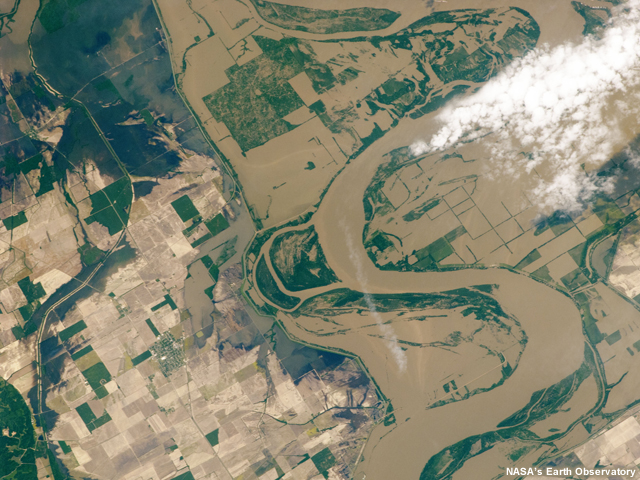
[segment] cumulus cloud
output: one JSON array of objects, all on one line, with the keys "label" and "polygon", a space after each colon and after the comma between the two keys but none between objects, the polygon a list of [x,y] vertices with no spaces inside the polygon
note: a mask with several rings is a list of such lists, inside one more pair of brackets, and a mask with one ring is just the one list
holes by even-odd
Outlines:
[{"label": "cumulus cloud", "polygon": [[449,105],[436,117],[443,125],[431,139],[414,143],[411,151],[416,155],[445,150],[470,141],[482,143],[492,160],[498,164],[501,172],[514,176],[536,169],[544,178],[531,192],[541,208],[576,210],[593,194],[600,191],[611,192],[613,182],[587,172],[604,163],[637,133],[640,93],[640,0],[634,0],[617,9],[600,37],[588,36],[580,44],[566,44],[551,48],[545,45],[538,47],[522,58],[514,61],[475,93]]},{"label": "cumulus cloud", "polygon": [[397,365],[400,372],[405,372],[407,365],[407,358],[405,352],[399,347],[397,335],[393,329],[389,324],[385,324],[384,320],[378,311],[371,295],[367,290],[367,279],[362,260],[358,254],[354,246],[354,241],[345,220],[340,225],[346,231],[347,247],[350,259],[355,267],[356,271],[356,278],[361,287],[360,289],[364,296],[367,307],[374,319],[384,338],[387,342],[388,347]]}]

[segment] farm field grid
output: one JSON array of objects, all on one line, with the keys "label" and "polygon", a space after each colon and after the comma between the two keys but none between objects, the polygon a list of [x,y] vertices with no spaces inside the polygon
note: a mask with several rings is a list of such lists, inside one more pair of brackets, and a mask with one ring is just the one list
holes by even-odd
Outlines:
[{"label": "farm field grid", "polygon": [[339,1],[278,0],[0,0],[0,479],[263,480],[350,480],[631,479],[640,476],[640,12],[638,0],[473,0]]}]

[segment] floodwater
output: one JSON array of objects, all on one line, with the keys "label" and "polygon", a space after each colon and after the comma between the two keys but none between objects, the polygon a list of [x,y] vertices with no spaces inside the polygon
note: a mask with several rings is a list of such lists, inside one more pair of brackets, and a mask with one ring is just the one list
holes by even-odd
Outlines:
[{"label": "floodwater", "polygon": [[[448,446],[471,436],[494,430],[499,422],[524,406],[535,391],[551,386],[579,368],[584,359],[584,342],[579,312],[570,299],[558,292],[525,276],[503,269],[494,268],[441,272],[409,273],[378,270],[369,259],[362,244],[361,237],[365,221],[362,200],[364,192],[378,165],[384,161],[380,154],[399,144],[392,134],[349,165],[330,188],[313,220],[328,263],[342,281],[345,287],[370,293],[432,293],[483,284],[494,284],[498,287],[494,295],[506,312],[517,319],[529,339],[515,372],[500,386],[465,400],[426,410],[427,402],[423,394],[424,380],[430,368],[427,355],[410,356],[403,371],[390,352],[388,340],[365,335],[354,329],[342,335],[320,336],[300,327],[292,317],[281,315],[286,328],[299,339],[316,345],[347,350],[359,356],[393,406],[397,423],[394,427],[377,426],[368,442],[355,475],[355,479],[383,480],[394,478],[418,479],[429,458]],[[585,412],[596,403],[597,397],[592,397],[581,402]]]}]

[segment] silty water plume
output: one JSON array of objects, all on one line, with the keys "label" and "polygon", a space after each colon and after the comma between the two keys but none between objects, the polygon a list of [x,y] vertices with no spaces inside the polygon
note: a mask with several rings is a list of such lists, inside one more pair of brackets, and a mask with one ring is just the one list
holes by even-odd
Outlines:
[{"label": "silty water plume", "polygon": [[353,264],[356,270],[356,279],[360,285],[360,289],[363,294],[368,309],[375,320],[377,325],[381,331],[391,353],[397,365],[400,372],[404,372],[407,367],[407,360],[405,352],[399,347],[397,336],[391,326],[384,323],[384,320],[378,311],[371,295],[367,290],[367,280],[362,261],[355,248],[353,238],[344,219],[340,224],[346,234],[346,240],[349,257]]},{"label": "silty water plume", "polygon": [[445,108],[436,118],[443,125],[429,141],[416,141],[411,147],[414,155],[443,151],[471,141],[479,142],[491,158],[490,167],[509,181],[535,169],[543,176],[532,189],[530,197],[541,210],[556,210],[577,211],[597,192],[612,192],[613,180],[596,176],[593,170],[605,163],[638,133],[638,118],[640,98],[640,1],[634,0],[614,9],[611,19],[598,37],[591,35],[578,44],[564,44],[551,48],[546,45],[538,47],[522,58],[514,61],[477,91]]}]

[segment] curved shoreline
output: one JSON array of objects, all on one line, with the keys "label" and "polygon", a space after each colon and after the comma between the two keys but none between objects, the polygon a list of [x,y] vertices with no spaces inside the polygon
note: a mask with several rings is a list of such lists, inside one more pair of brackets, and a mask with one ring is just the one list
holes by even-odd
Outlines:
[{"label": "curved shoreline", "polygon": [[382,480],[393,478],[417,479],[429,458],[446,447],[466,438],[493,430],[500,421],[527,404],[534,392],[558,382],[579,368],[584,358],[584,340],[580,315],[572,300],[555,290],[528,277],[505,269],[491,268],[480,270],[467,269],[447,272],[398,272],[378,270],[369,259],[361,240],[364,218],[362,195],[382,158],[371,150],[349,164],[330,188],[311,222],[315,227],[328,264],[342,281],[340,286],[370,293],[432,293],[484,284],[494,284],[498,286],[494,296],[507,312],[519,321],[529,340],[515,372],[500,386],[467,399],[427,410],[416,384],[429,366],[424,364],[424,354],[403,373],[385,351],[385,339],[370,339],[357,332],[336,336],[320,337],[300,328],[289,316],[279,315],[285,326],[293,335],[306,342],[349,351],[360,357],[394,407],[398,424],[390,427],[376,426],[364,450],[364,459],[358,466],[355,478]]}]

